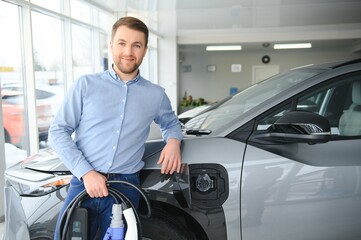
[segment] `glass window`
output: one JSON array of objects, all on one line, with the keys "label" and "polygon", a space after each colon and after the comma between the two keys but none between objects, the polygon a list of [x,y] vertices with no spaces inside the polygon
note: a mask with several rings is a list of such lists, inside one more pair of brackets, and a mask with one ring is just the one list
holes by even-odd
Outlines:
[{"label": "glass window", "polygon": [[301,84],[306,80],[322,72],[324,70],[310,69],[298,69],[274,76],[266,81],[251,86],[226,100],[221,100],[222,104],[216,108],[192,119],[186,123],[186,129],[202,129],[214,131],[230,123],[236,119],[246,115],[248,111],[263,105],[272,100],[273,97],[280,95],[288,91],[297,85]]},{"label": "glass window", "polygon": [[149,35],[148,44],[148,49],[147,54],[146,54],[142,64],[140,67],[141,73],[145,78],[152,82],[157,84],[158,82],[158,61],[157,42],[157,38],[154,34],[150,33]]},{"label": "glass window", "polygon": [[101,65],[100,70],[103,71],[109,69],[108,62],[108,54],[109,44],[107,40],[107,35],[103,34],[100,34],[100,54],[101,58],[100,65]]},{"label": "glass window", "polygon": [[72,0],[70,1],[71,5],[71,17],[78,20],[82,21],[86,23],[91,23],[91,7],[85,3],[81,1],[77,0]]},{"label": "glass window", "polygon": [[85,74],[92,73],[92,36],[90,29],[85,28],[75,24],[72,24],[72,39],[73,61],[73,68],[74,78],[76,79]]},{"label": "glass window", "polygon": [[14,83],[14,82],[22,84],[22,71],[20,33],[18,6],[4,2],[5,1],[0,1],[0,28],[5,37],[0,37],[0,78],[1,84]]},{"label": "glass window", "polygon": [[313,112],[318,114],[327,118],[330,124],[332,136],[361,136],[361,79],[360,81],[361,72],[357,72],[346,76],[341,76],[333,80],[329,80],[329,84],[318,87],[318,88],[303,94],[290,102],[283,107],[273,112],[260,120],[257,126],[257,130],[265,130],[278,119],[287,112],[295,110],[300,110]]},{"label": "glass window", "polygon": [[152,82],[158,84],[158,60],[157,49],[153,48],[150,48],[149,47],[147,56],[146,56],[148,60],[147,62],[148,70],[148,79]]},{"label": "glass window", "polygon": [[[26,111],[24,105],[24,92],[13,89],[9,89],[10,86],[15,84],[22,87],[23,85],[23,80],[21,50],[19,18],[19,11],[18,6],[2,1],[0,1],[0,28],[3,33],[6,33],[6,37],[0,37],[0,75],[2,102],[3,123],[4,129],[6,167],[8,167],[14,164],[24,156],[26,156],[27,140],[26,136],[27,132],[26,115]],[[19,152],[22,154],[12,154],[15,152]]]},{"label": "glass window", "polygon": [[61,13],[61,4],[60,0],[50,0],[52,1],[46,0],[31,0],[32,3],[40,6],[45,8],[56,12]]},{"label": "glass window", "polygon": [[62,20],[33,11],[32,17],[34,64],[36,96],[37,118],[37,122],[39,134],[39,139],[42,145],[40,146],[46,146],[48,134],[48,130],[52,121],[53,117],[57,112],[63,98],[64,92],[63,84],[64,80],[63,47],[62,28]]},{"label": "glass window", "polygon": [[99,27],[105,31],[106,32],[110,32],[112,27],[112,26],[116,20],[115,19],[112,15],[107,12],[106,12],[99,10],[98,17],[98,23]]},{"label": "glass window", "polygon": [[28,140],[26,128],[26,121],[24,105],[24,92],[9,89],[5,89],[14,84],[23,85],[23,74],[22,70],[20,33],[19,12],[18,6],[0,1],[0,28],[2,32],[6,33],[6,37],[0,38],[0,71],[1,93],[1,102],[3,119],[5,146],[5,167],[7,168],[15,164],[26,156],[26,150],[28,147]]}]

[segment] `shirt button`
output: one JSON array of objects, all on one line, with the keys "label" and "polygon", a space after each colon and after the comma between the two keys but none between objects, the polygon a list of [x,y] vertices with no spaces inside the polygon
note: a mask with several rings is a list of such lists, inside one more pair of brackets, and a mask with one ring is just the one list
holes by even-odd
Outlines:
[{"label": "shirt button", "polygon": [[109,161],[108,165],[110,166],[111,164]]},{"label": "shirt button", "polygon": [[123,118],[123,115],[120,115],[121,118]]},{"label": "shirt button", "polygon": [[116,133],[119,133],[121,131],[117,130]]},{"label": "shirt button", "polygon": [[116,148],[114,145],[113,147],[114,151]]},{"label": "shirt button", "polygon": [[124,102],[125,102],[125,99],[121,100]]}]

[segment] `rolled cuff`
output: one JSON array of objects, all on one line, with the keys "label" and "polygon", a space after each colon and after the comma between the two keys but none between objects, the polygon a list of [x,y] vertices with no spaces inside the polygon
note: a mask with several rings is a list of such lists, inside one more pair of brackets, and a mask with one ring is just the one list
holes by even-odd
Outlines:
[{"label": "rolled cuff", "polygon": [[88,162],[84,160],[71,170],[72,174],[80,180],[81,180],[82,176],[83,176],[90,171],[95,169],[88,163]]}]

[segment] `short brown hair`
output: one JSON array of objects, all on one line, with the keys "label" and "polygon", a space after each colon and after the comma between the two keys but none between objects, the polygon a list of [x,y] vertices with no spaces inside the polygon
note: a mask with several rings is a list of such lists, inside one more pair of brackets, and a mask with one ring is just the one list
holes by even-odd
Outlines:
[{"label": "short brown hair", "polygon": [[112,31],[111,39],[112,38],[113,39],[115,34],[117,30],[120,26],[127,26],[128,28],[142,32],[145,34],[145,46],[147,46],[148,42],[149,32],[148,27],[142,21],[137,18],[133,17],[123,17],[119,19],[113,24]]}]

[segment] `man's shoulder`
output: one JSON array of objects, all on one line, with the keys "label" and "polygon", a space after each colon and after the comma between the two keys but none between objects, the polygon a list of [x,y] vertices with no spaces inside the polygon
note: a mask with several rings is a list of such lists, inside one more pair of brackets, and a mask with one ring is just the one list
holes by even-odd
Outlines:
[{"label": "man's shoulder", "polygon": [[109,72],[107,69],[106,71],[93,73],[87,74],[85,74],[81,77],[85,79],[90,79],[105,78],[109,77]]},{"label": "man's shoulder", "polygon": [[165,89],[159,85],[148,80],[143,78],[140,78],[140,84],[146,87],[151,88],[158,91],[163,91],[164,93]]},{"label": "man's shoulder", "polygon": [[80,82],[84,83],[99,82],[99,79],[108,79],[109,77],[109,73],[106,71],[102,72],[95,73],[85,74],[78,78],[77,81]]}]

